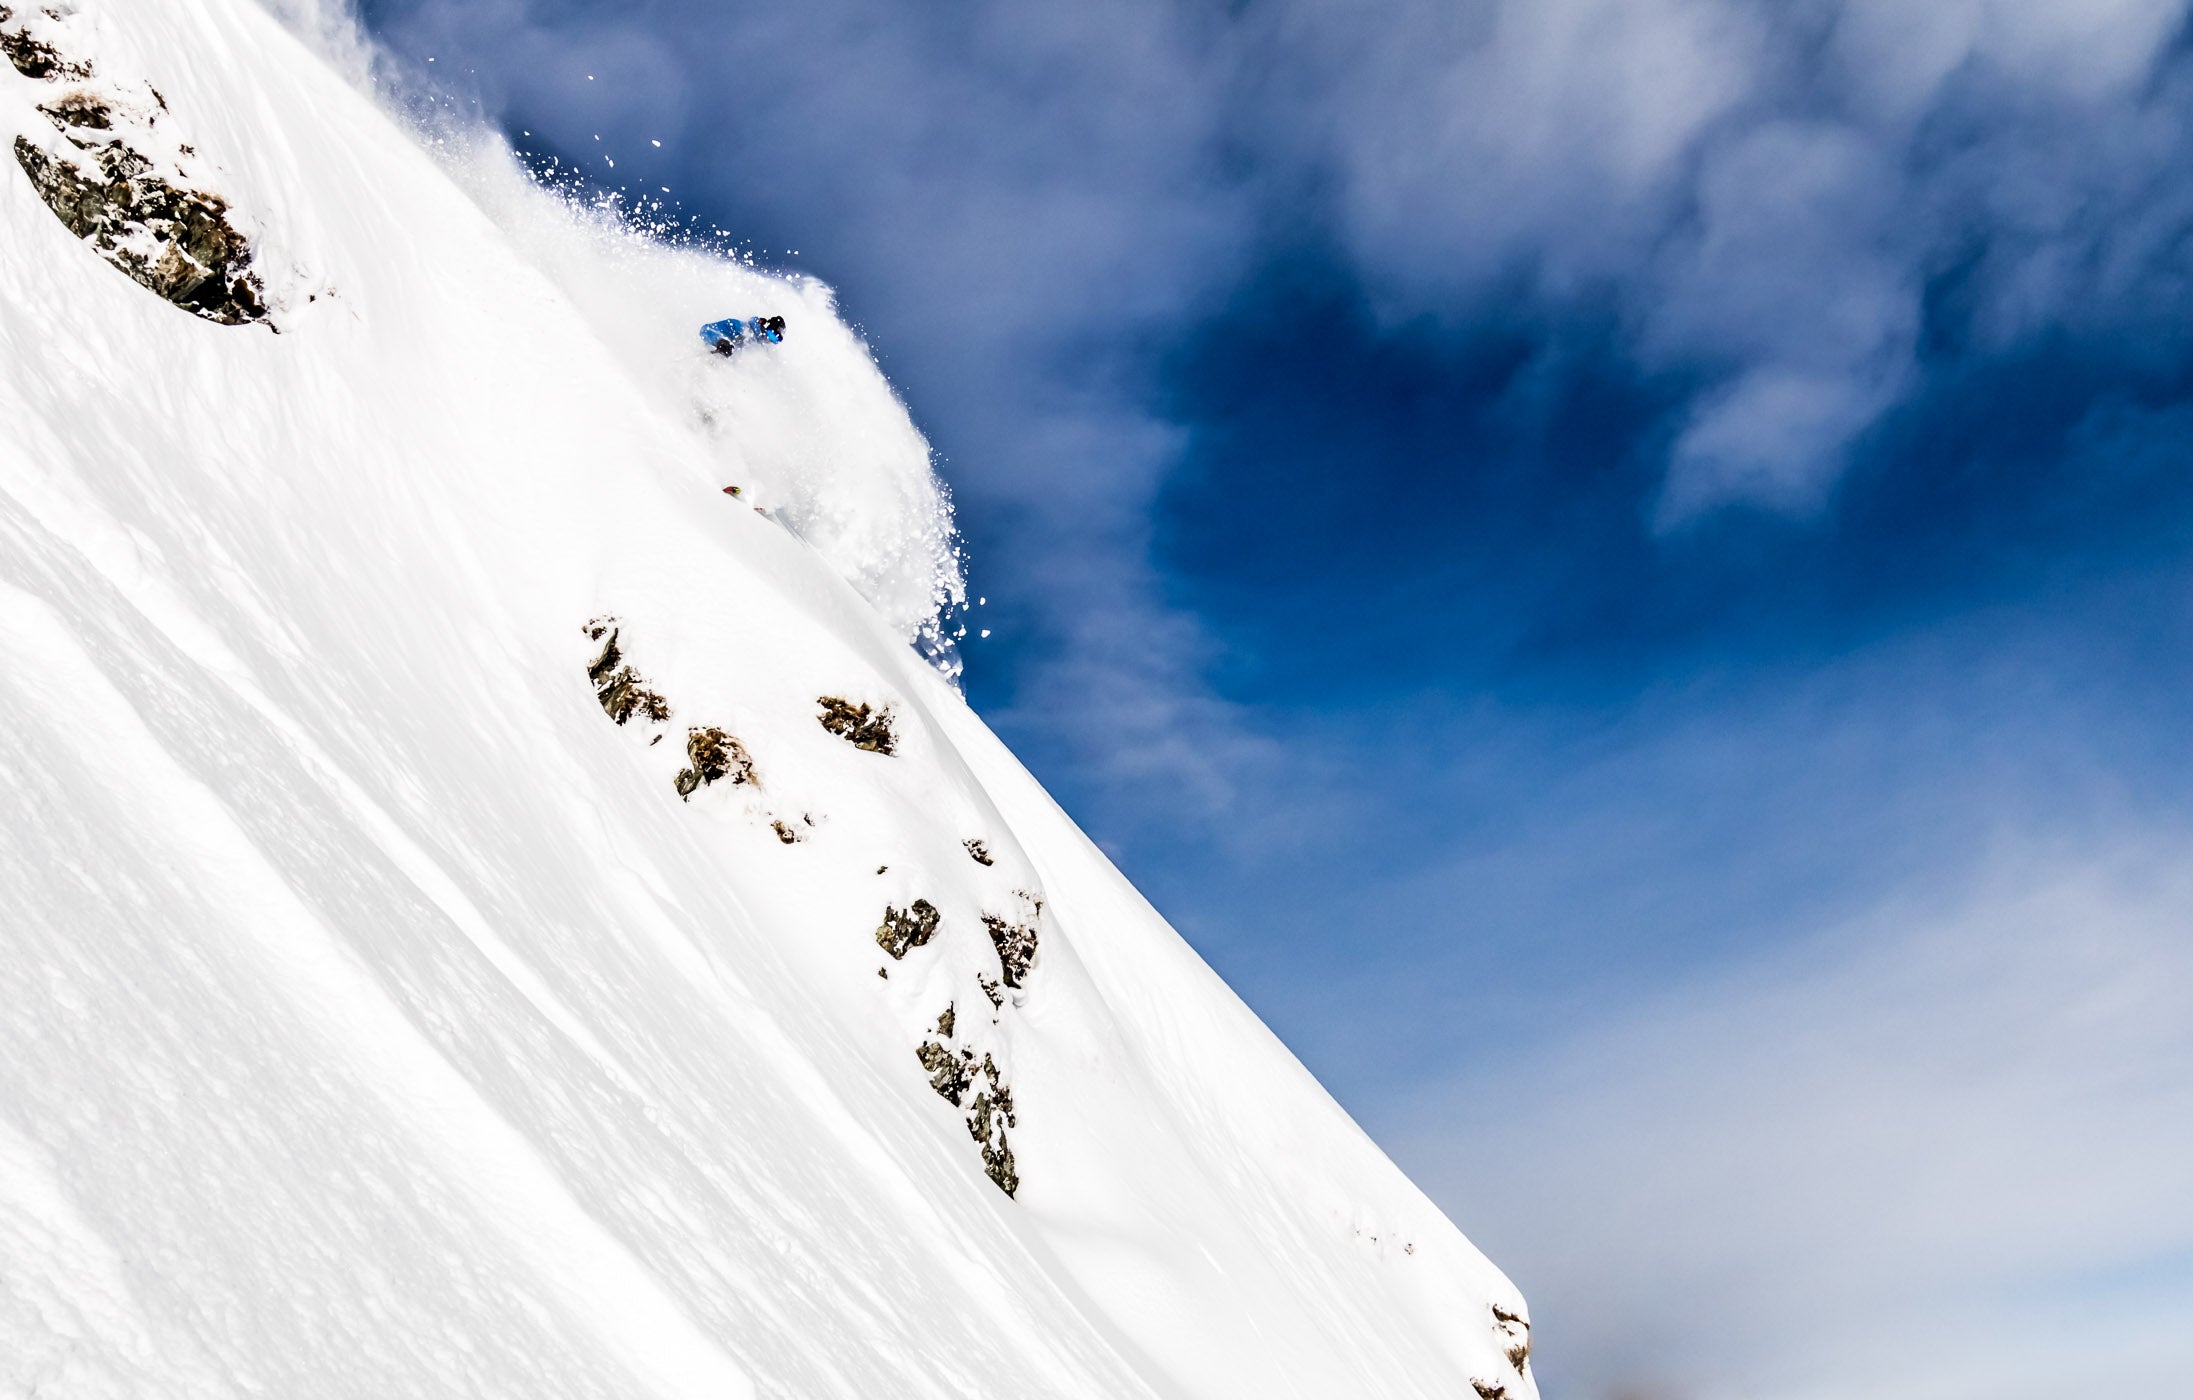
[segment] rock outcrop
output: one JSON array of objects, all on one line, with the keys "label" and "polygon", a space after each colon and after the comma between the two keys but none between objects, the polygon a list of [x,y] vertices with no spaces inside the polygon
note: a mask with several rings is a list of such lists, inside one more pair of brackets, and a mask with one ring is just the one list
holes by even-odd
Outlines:
[{"label": "rock outcrop", "polygon": [[[36,109],[55,128],[56,136],[41,143],[18,135],[12,152],[31,185],[60,222],[108,262],[154,293],[197,316],[226,326],[264,322],[268,315],[265,284],[252,269],[255,251],[236,225],[226,199],[201,187],[203,181],[183,167],[196,154],[189,145],[175,145],[159,126],[170,115],[165,100],[150,86],[109,83],[63,91]],[[24,76],[55,84],[93,82],[91,64],[68,57],[54,41],[31,31],[33,22],[56,23],[48,13],[18,17],[0,7],[0,50]]]},{"label": "rock outcrop", "polygon": [[[1012,917],[984,913],[980,919],[998,961],[998,977],[976,970],[973,978],[994,1015],[970,1028],[949,1004],[914,1049],[931,1090],[960,1111],[988,1178],[1010,1197],[1022,1184],[1008,1132],[1018,1126],[1016,1099],[998,1060],[1006,1048],[996,1031],[1006,1007],[1005,988],[1023,989],[1036,957],[1043,900],[1025,890],[1013,889],[1019,909]],[[585,635],[601,646],[587,670],[602,711],[617,724],[660,725],[671,718],[671,705],[627,659],[618,618],[604,614],[584,624]],[[672,780],[680,798],[688,799],[710,784],[755,785],[753,758],[735,736],[718,726],[694,726],[687,731],[687,764]],[[890,710],[828,696],[819,699],[823,728],[866,751],[891,756],[897,743]],[[929,899],[916,897],[903,907],[887,903],[874,942],[896,963],[945,934],[942,912]],[[792,846],[806,839],[802,827],[777,816],[767,819],[779,842]],[[961,842],[968,856],[981,867],[994,867],[997,859],[981,838]],[[878,976],[890,981],[888,967],[878,967]],[[886,862],[875,867],[879,876],[890,868]]]},{"label": "rock outcrop", "polygon": [[893,728],[891,710],[887,707],[879,711],[864,703],[856,704],[840,697],[824,696],[817,699],[822,709],[820,721],[823,728],[863,750],[889,756],[895,752],[896,738]]},{"label": "rock outcrop", "polygon": [[1009,1197],[1016,1195],[1020,1180],[1006,1130],[1018,1125],[1012,1093],[991,1053],[985,1051],[978,1059],[972,1045],[955,1041],[956,1010],[949,1005],[936,1022],[936,1039],[925,1039],[916,1052],[918,1060],[929,1073],[931,1089],[956,1108],[965,1108],[965,1125],[980,1151],[986,1173]]},{"label": "rock outcrop", "polygon": [[1531,1351],[1531,1338],[1530,1323],[1519,1313],[1493,1302],[1491,1306],[1494,1331],[1505,1356],[1520,1375],[1525,1372]]},{"label": "rock outcrop", "polygon": [[21,74],[29,78],[45,81],[82,81],[92,73],[88,64],[67,59],[50,43],[30,33],[24,22],[19,22],[6,6],[0,6],[0,51]]},{"label": "rock outcrop", "polygon": [[986,914],[981,918],[1001,963],[1004,985],[1017,989],[1023,986],[1036,956],[1043,905],[1041,899],[1017,889],[1014,896],[1023,903],[1020,918],[1012,921],[996,915]]},{"label": "rock outcrop", "polygon": [[713,727],[695,727],[689,731],[687,746],[689,764],[674,777],[674,787],[682,798],[689,798],[694,791],[713,783],[726,780],[735,785],[753,783],[753,761],[739,740],[722,729]]},{"label": "rock outcrop", "polygon": [[664,722],[672,717],[671,707],[661,695],[650,688],[636,670],[626,662],[619,644],[619,632],[614,618],[602,617],[589,622],[584,629],[589,637],[603,642],[602,650],[588,669],[603,711],[618,725],[623,726],[636,715],[650,722]]},{"label": "rock outcrop", "polygon": [[895,960],[902,960],[911,949],[926,945],[936,935],[941,919],[939,911],[928,900],[917,898],[905,910],[887,905],[884,917],[875,934],[876,942]]}]

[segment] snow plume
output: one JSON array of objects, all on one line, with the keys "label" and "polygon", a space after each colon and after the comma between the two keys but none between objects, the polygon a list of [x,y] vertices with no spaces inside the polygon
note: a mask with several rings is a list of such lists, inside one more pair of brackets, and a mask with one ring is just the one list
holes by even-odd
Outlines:
[{"label": "snow plume", "polygon": [[[958,677],[967,598],[964,565],[949,492],[933,470],[931,449],[856,330],[841,318],[833,290],[815,278],[762,268],[722,229],[703,230],[669,212],[668,201],[606,189],[553,159],[527,165],[501,134],[482,124],[435,82],[376,52],[349,15],[317,0],[264,0],[270,9],[336,67],[403,112],[450,174],[511,241],[514,252],[574,307],[643,393],[702,437],[728,488],[805,540],[903,636],[948,677]],[[704,321],[782,315],[789,325],[784,343],[728,361],[708,353],[696,334]]]},{"label": "snow plume", "polygon": [[[856,331],[840,318],[832,289],[810,277],[767,272],[664,213],[662,205],[606,194],[548,168],[530,169],[497,137],[474,131],[444,136],[442,146],[460,183],[533,266],[569,300],[646,395],[701,436],[726,485],[803,538],[901,634],[950,677],[959,673],[955,617],[966,605],[964,573],[948,492],[933,470],[929,447]],[[704,320],[782,315],[789,325],[784,343],[724,358],[710,353],[696,335]]]}]

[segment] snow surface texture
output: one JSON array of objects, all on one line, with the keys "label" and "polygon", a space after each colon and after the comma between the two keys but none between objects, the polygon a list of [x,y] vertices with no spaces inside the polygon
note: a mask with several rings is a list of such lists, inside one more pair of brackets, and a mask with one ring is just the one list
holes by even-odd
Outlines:
[{"label": "snow surface texture", "polygon": [[[1082,836],[909,642],[958,595],[947,508],[917,432],[822,287],[640,242],[473,153],[436,157],[344,76],[346,69],[250,0],[82,0],[42,15],[99,74],[159,89],[175,136],[250,234],[275,328],[218,326],[156,298],[68,232],[19,174],[0,190],[0,1068],[0,1395],[44,1397],[1278,1397],[1533,1395],[1521,1301]],[[783,313],[791,335],[766,354],[706,358],[691,329],[706,316]],[[597,668],[609,617],[631,677],[662,700],[611,722]],[[38,133],[53,84],[0,68],[1,135]],[[678,782],[706,750],[717,781]]]}]

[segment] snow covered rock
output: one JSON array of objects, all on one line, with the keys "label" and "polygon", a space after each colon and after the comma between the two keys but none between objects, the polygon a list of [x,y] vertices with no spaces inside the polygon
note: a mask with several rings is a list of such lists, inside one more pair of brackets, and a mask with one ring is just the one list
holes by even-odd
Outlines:
[{"label": "snow covered rock", "polygon": [[58,21],[58,14],[37,12],[20,21],[8,7],[0,6],[0,51],[23,76],[43,81],[79,80],[90,76],[89,66],[83,62],[65,57],[55,45],[31,30],[43,20],[49,23]]},{"label": "snow covered rock", "polygon": [[980,1147],[985,1172],[1009,1196],[1015,1195],[1020,1183],[1005,1130],[1018,1125],[1010,1086],[1005,1083],[991,1050],[983,1051],[978,1061],[972,1036],[960,1037],[956,1005],[948,1005],[937,1021],[934,1039],[925,1039],[917,1050],[917,1060],[930,1075],[931,1089],[956,1108],[966,1106],[969,1134]]},{"label": "snow covered rock", "polygon": [[22,76],[50,83],[79,83],[36,107],[57,134],[41,140],[18,133],[12,143],[15,159],[39,195],[70,232],[87,241],[105,260],[156,294],[205,319],[232,326],[263,320],[267,314],[264,283],[251,269],[252,248],[220,196],[195,187],[204,182],[192,146],[174,143],[160,126],[167,102],[149,84],[120,82],[97,75],[93,63],[67,54],[64,16],[59,10],[33,11],[20,18],[0,6],[0,48]]},{"label": "snow covered rock", "polygon": [[917,898],[906,908],[887,907],[883,919],[875,934],[877,944],[895,960],[903,960],[909,951],[926,945],[936,933],[941,917],[929,900]]},{"label": "snow covered rock", "polygon": [[650,689],[635,668],[627,662],[619,643],[619,631],[613,618],[600,618],[588,623],[584,629],[587,636],[602,643],[601,650],[587,670],[594,685],[598,702],[610,719],[622,727],[637,716],[648,722],[659,723],[669,720],[672,714],[669,704],[661,695]]},{"label": "snow covered rock", "polygon": [[1003,985],[1017,989],[1025,985],[1037,951],[1043,900],[1025,891],[1016,890],[1012,894],[1020,909],[1017,919],[1011,921],[996,914],[983,914],[982,921],[1001,962]]},{"label": "snow covered rock", "polygon": [[838,736],[862,750],[888,756],[894,753],[896,744],[890,710],[873,711],[867,703],[855,703],[836,696],[822,696],[817,702],[821,709],[820,722],[825,730]]},{"label": "snow covered rock", "polygon": [[[0,925],[0,1394],[81,1398],[383,1397],[1083,1397],[1094,1400],[1533,1396],[1522,1301],[1112,867],[954,691],[938,613],[963,594],[945,497],[909,417],[822,285],[649,240],[543,193],[491,144],[422,139],[373,101],[337,24],[295,1],[201,0],[73,0],[1,24],[0,135],[91,169],[98,99],[173,190],[214,192],[268,283],[282,335],[247,335],[144,294],[26,178],[0,188]],[[784,315],[799,329],[768,357],[707,357],[690,326],[721,307]],[[818,724],[817,697],[851,697],[842,729]]]}]

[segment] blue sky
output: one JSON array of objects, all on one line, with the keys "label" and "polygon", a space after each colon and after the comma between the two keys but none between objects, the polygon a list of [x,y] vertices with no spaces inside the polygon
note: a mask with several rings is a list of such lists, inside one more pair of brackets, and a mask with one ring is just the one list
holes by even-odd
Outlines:
[{"label": "blue sky", "polygon": [[2193,1385],[2193,785],[2193,573],[2193,51],[2186,0],[1411,0],[890,6],[878,0],[364,0],[388,49],[548,153],[650,190],[834,285],[941,454],[994,636],[969,644],[969,696],[1195,943],[1533,1299],[1546,1393],[1571,1398],[2163,1394]]}]

